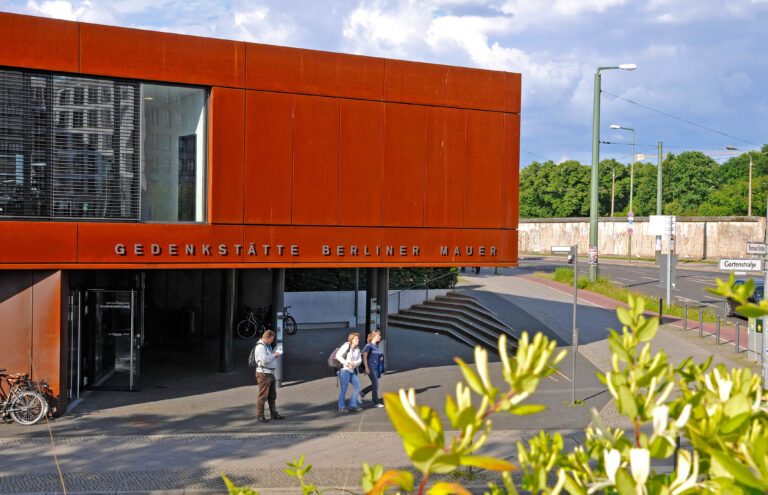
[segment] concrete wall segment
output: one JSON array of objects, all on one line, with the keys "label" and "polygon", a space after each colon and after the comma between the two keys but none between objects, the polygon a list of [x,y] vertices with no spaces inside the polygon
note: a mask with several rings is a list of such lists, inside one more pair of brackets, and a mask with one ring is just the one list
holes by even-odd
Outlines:
[{"label": "concrete wall segment", "polygon": [[[720,258],[742,258],[749,257],[746,253],[746,242],[765,242],[765,218],[759,217],[677,217],[675,234],[676,252],[681,259],[699,259],[716,260]],[[519,248],[521,252],[549,254],[553,245],[578,245],[579,253],[587,254],[589,231],[589,219],[585,218],[562,219],[521,219],[519,229]],[[629,238],[627,231],[628,223],[626,218],[601,218],[598,225],[600,255],[626,256]],[[655,257],[655,236],[649,232],[648,217],[636,217],[633,224],[632,249],[633,257]],[[663,250],[667,250],[667,242],[665,238]]]}]

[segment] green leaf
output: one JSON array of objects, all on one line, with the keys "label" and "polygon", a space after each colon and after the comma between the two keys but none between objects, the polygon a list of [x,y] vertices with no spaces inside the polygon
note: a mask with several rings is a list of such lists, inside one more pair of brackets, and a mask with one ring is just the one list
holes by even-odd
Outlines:
[{"label": "green leaf", "polygon": [[543,411],[548,409],[548,407],[544,405],[526,404],[512,407],[507,411],[512,414],[521,415],[529,415],[536,414]]},{"label": "green leaf", "polygon": [[428,441],[424,430],[406,411],[397,394],[389,393],[385,393],[384,398],[386,409],[392,423],[406,444],[410,444],[417,447]]},{"label": "green leaf", "polygon": [[728,417],[731,418],[739,416],[745,413],[749,413],[751,409],[751,405],[746,395],[742,393],[739,393],[732,396],[727,402],[723,410],[724,414]]},{"label": "green leaf", "polygon": [[445,413],[451,424],[452,428],[458,428],[457,424],[458,416],[458,408],[455,402],[450,395],[447,395],[446,400]]},{"label": "green leaf", "polygon": [[736,307],[736,311],[746,317],[750,318],[754,318],[761,317],[766,315],[766,310],[758,306],[751,304],[744,304]]},{"label": "green leaf", "polygon": [[671,443],[668,439],[662,436],[657,436],[650,444],[648,448],[653,458],[658,458],[663,459],[668,457],[673,454],[675,449],[675,445]]},{"label": "green leaf", "polygon": [[450,473],[455,470],[459,467],[459,456],[456,454],[441,454],[435,458],[431,466],[431,471],[435,473],[442,474]]},{"label": "green leaf", "polygon": [[635,482],[627,471],[626,469],[620,468],[616,473],[616,486],[617,490],[620,495],[635,495]]},{"label": "green leaf", "polygon": [[612,335],[608,337],[608,343],[611,350],[613,354],[616,354],[619,360],[625,362],[629,363],[632,359],[630,354],[619,337]]},{"label": "green leaf", "polygon": [[617,306],[616,311],[619,321],[624,325],[629,327],[632,325],[633,321],[632,317],[627,309],[622,306]]},{"label": "green leaf", "polygon": [[617,387],[619,397],[618,398],[618,407],[620,413],[630,418],[635,418],[638,414],[637,406],[635,402],[635,398],[628,387],[623,385]]},{"label": "green leaf", "polygon": [[460,456],[459,461],[461,465],[478,467],[484,469],[496,471],[506,471],[515,470],[518,468],[514,465],[505,460],[487,456]]},{"label": "green leaf", "polygon": [[477,412],[474,406],[469,406],[459,412],[455,428],[462,430],[467,426],[475,422]]},{"label": "green leaf", "polygon": [[467,384],[472,390],[481,395],[485,395],[485,389],[480,379],[463,360],[457,358],[456,360],[459,365],[465,380]]},{"label": "green leaf", "polygon": [[431,471],[432,465],[438,456],[439,457],[442,453],[441,447],[431,444],[433,445],[424,445],[415,449],[409,456],[414,466],[423,473],[427,473]]},{"label": "green leaf", "polygon": [[639,341],[644,342],[652,340],[655,336],[658,330],[659,326],[659,320],[656,316],[645,321],[635,332],[635,336]]},{"label": "green leaf", "polygon": [[710,454],[712,459],[711,468],[712,474],[723,476],[733,479],[739,484],[760,490],[765,488],[749,468],[740,463],[730,455],[714,449]]}]

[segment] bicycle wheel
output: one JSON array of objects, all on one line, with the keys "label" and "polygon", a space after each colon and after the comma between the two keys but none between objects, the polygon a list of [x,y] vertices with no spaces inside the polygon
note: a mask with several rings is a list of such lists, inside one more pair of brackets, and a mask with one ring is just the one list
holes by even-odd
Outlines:
[{"label": "bicycle wheel", "polygon": [[238,325],[236,330],[239,337],[243,339],[247,339],[253,337],[256,332],[256,327],[250,321],[246,320],[242,320]]},{"label": "bicycle wheel", "polygon": [[283,322],[283,327],[287,335],[294,335],[297,331],[297,324],[294,318],[290,315],[286,315]]},{"label": "bicycle wheel", "polygon": [[23,425],[33,425],[42,419],[47,412],[48,406],[46,399],[39,393],[31,391],[22,391],[17,393],[11,405],[10,414],[14,421]]}]

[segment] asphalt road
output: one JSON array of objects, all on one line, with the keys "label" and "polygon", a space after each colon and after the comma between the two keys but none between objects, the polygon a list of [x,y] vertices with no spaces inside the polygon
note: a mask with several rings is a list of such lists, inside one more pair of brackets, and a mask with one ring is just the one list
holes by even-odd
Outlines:
[{"label": "asphalt road", "polygon": [[[723,300],[704,289],[717,287],[716,278],[725,279],[729,276],[728,272],[719,271],[715,266],[696,264],[679,264],[676,271],[675,287],[671,288],[670,294],[674,303],[682,304],[714,306],[721,315],[723,307]],[[666,298],[666,290],[659,287],[660,268],[651,262],[642,262],[636,261],[631,264],[610,260],[601,260],[600,267],[600,275],[609,277],[613,282],[631,290],[654,296]],[[519,270],[531,273],[538,271],[553,272],[558,266],[573,266],[567,264],[565,257],[527,255],[522,255],[519,261]],[[579,273],[584,274],[587,267],[586,258],[579,258]]]}]

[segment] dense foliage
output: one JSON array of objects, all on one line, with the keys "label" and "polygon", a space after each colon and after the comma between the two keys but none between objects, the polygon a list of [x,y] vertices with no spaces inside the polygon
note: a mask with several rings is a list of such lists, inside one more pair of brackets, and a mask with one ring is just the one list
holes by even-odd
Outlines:
[{"label": "dense foliage", "polygon": [[[285,290],[289,292],[300,291],[344,291],[355,290],[356,268],[328,268],[326,269],[290,269],[286,270]],[[458,269],[454,268],[432,268],[412,267],[390,269],[390,278],[389,289],[398,290],[414,288],[423,288],[429,280],[429,289],[451,288],[457,283]],[[365,290],[368,271],[364,268],[360,268],[358,272],[358,286],[359,290]]]},{"label": "dense foliage", "polygon": [[[662,162],[662,214],[694,216],[717,216],[746,215],[748,210],[748,180],[750,155],[753,161],[752,209],[753,215],[765,215],[768,184],[768,143],[760,150],[736,156],[719,165],[715,160],[700,152],[690,151],[677,155],[669,154]],[[550,161],[533,163],[520,171],[520,218],[589,217],[591,167],[570,159],[559,164]],[[614,197],[614,216],[626,216],[629,210],[630,166],[611,159],[601,161],[598,191],[599,216],[609,216],[611,209],[612,177],[615,172]],[[656,164],[637,162],[634,167],[633,211],[638,217],[656,214],[657,168]]]}]

